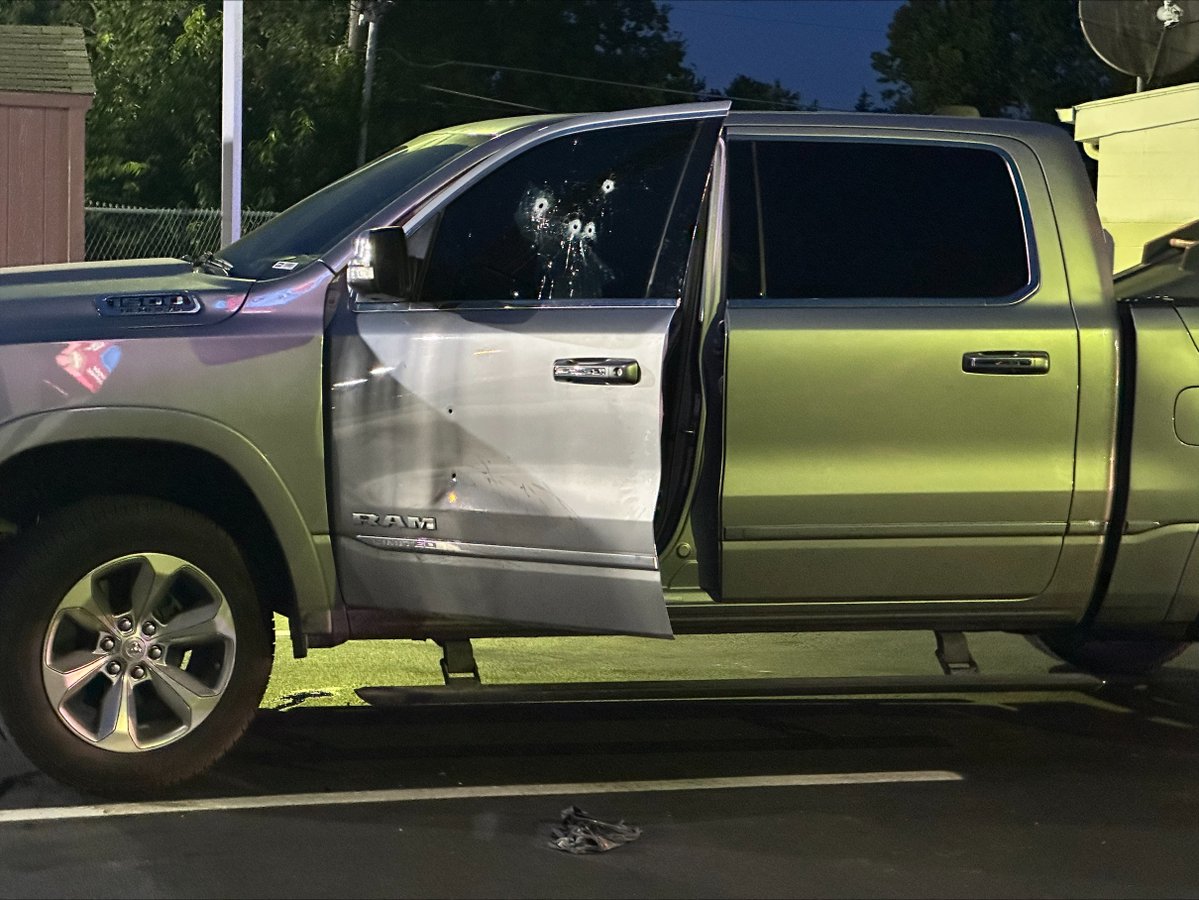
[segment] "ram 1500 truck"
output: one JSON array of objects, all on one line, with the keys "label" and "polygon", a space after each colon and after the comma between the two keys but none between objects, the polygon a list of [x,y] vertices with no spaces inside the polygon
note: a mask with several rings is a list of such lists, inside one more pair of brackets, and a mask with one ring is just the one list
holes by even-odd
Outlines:
[{"label": "ram 1500 truck", "polygon": [[460,126],[420,137],[311,196],[233,244],[200,257],[16,268],[0,275],[0,715],[23,751],[49,774],[92,791],[131,794],[168,786],[205,769],[244,732],[261,698],[273,658],[272,613],[286,616],[295,655],[358,638],[434,639],[445,647],[447,676],[470,669],[469,639],[505,635],[642,635],[848,629],[931,629],[948,638],[987,628],[1026,633],[1083,670],[1147,672],[1187,646],[1199,616],[1199,299],[1193,229],[1151,245],[1118,299],[1092,192],[1072,140],[1056,127],[1013,121],[873,115],[732,113],[720,102],[613,113],[515,118]]}]

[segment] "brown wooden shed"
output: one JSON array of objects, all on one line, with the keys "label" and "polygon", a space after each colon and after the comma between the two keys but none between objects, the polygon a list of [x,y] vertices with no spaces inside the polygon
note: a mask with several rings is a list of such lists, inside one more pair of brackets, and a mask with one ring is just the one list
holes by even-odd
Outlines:
[{"label": "brown wooden shed", "polygon": [[0,26],[0,267],[80,260],[85,254],[84,205],[85,116],[96,93],[81,28],[58,26]]}]

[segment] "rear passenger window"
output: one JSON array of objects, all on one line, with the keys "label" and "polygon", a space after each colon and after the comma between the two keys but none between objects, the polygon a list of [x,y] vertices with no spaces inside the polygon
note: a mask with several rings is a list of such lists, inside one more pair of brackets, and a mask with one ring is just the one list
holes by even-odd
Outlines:
[{"label": "rear passenger window", "polygon": [[1030,284],[1031,275],[1021,207],[1009,166],[1002,156],[988,149],[907,143],[762,140],[729,143],[731,224],[727,290],[729,298],[841,299],[845,298],[942,299],[976,299],[982,302],[1015,297]]}]

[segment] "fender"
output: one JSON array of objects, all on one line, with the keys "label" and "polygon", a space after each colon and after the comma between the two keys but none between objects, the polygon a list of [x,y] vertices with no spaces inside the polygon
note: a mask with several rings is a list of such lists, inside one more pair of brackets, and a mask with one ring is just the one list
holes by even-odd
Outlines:
[{"label": "fender", "polygon": [[327,534],[311,534],[293,495],[265,455],[246,436],[213,419],[182,411],[149,407],[113,407],[96,406],[65,409],[25,415],[0,424],[0,464],[28,450],[71,441],[114,439],[145,440],[152,436],[170,436],[168,441],[209,453],[226,463],[242,478],[262,508],[277,535],[294,586],[301,627],[307,633],[327,633],[331,627],[331,611],[336,589],[331,545]]}]

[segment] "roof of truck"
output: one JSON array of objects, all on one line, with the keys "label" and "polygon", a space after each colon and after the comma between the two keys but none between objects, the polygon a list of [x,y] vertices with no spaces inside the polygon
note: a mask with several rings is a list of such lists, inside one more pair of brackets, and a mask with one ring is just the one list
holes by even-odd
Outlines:
[{"label": "roof of truck", "polygon": [[[735,127],[804,125],[808,127],[857,128],[868,130],[957,132],[964,134],[982,134],[1028,140],[1050,134],[1061,135],[1066,133],[1060,126],[1023,120],[961,116],[842,112],[804,111],[763,112],[735,110],[727,113],[726,124]],[[637,110],[620,110],[609,113],[548,114],[495,119],[465,123],[442,129],[437,133],[490,134],[503,134],[526,126],[592,116],[624,118],[630,113],[665,113],[686,105],[698,109],[710,104],[680,104]]]},{"label": "roof of truck", "polygon": [[729,113],[726,121],[729,126],[786,126],[798,124],[819,127],[842,127],[874,129],[954,132],[1028,138],[1049,133],[1064,133],[1061,127],[1044,123],[1022,120],[965,116],[945,116],[860,112],[750,112],[737,110]]}]

